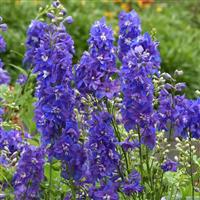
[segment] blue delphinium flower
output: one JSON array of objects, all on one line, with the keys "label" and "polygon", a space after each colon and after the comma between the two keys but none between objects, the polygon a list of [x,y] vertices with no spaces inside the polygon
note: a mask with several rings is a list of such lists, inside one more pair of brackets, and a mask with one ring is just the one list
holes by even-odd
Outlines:
[{"label": "blue delphinium flower", "polygon": [[127,195],[130,196],[135,193],[138,193],[143,191],[143,187],[140,185],[141,179],[141,177],[139,173],[135,170],[133,170],[129,175],[128,179],[123,182],[122,187],[123,192]]},{"label": "blue delphinium flower", "polygon": [[78,138],[79,140],[79,135],[78,126],[76,122],[71,120],[66,122],[66,126],[61,137],[57,139],[51,150],[51,154],[57,159],[63,161],[62,168],[62,175],[65,179],[70,180],[73,178],[76,182],[76,184],[78,184],[78,180],[82,179],[84,174],[83,170],[83,166],[86,159],[86,156],[85,151],[82,145],[82,144],[79,143]]},{"label": "blue delphinium flower", "polygon": [[[3,70],[3,65],[4,65],[1,59],[0,60],[0,85],[3,84],[9,84],[10,82],[10,77],[8,73],[4,68]],[[1,35],[0,36],[0,53],[5,52],[6,48],[6,43]],[[5,31],[7,30],[7,26],[6,24],[0,24],[0,30]],[[2,19],[1,16],[0,18]],[[1,23],[1,20],[0,22]]]},{"label": "blue delphinium flower", "polygon": [[30,64],[34,66],[34,72],[37,73],[37,87],[36,96],[38,100],[36,104],[35,116],[37,124],[38,129],[42,134],[42,140],[44,145],[50,143],[61,135],[66,123],[66,119],[71,118],[73,114],[73,92],[70,85],[70,81],[72,80],[72,55],[74,51],[73,41],[66,31],[64,26],[61,24],[57,26],[53,24],[48,25],[42,22],[37,21],[33,21],[28,31],[27,50],[25,58],[25,62]]},{"label": "blue delphinium flower", "polygon": [[95,112],[92,114],[92,118],[90,122],[90,127],[87,146],[88,164],[88,168],[86,172],[87,177],[90,182],[94,183],[104,177],[112,177],[115,172],[116,172],[117,168],[118,165],[119,167],[119,155],[116,150],[116,138],[115,138],[113,129],[111,125],[111,116],[106,112]]},{"label": "blue delphinium flower", "polygon": [[16,81],[18,84],[23,85],[25,84],[27,80],[27,76],[24,74],[19,74],[19,75]]},{"label": "blue delphinium flower", "polygon": [[95,186],[90,187],[89,192],[89,196],[91,199],[98,200],[103,200],[101,199],[108,200],[118,200],[119,198],[117,191],[118,187],[118,186],[119,185],[114,183],[110,181],[106,184],[104,183],[103,182],[99,188],[97,187],[93,187]]},{"label": "blue delphinium flower", "polygon": [[10,82],[10,77],[8,72],[4,69],[3,68],[3,63],[0,58],[0,85],[3,84],[9,84]]},{"label": "blue delphinium flower", "polygon": [[48,144],[52,142],[60,137],[62,133],[62,131],[65,127],[67,119],[72,117],[73,113],[73,100],[72,89],[67,86],[65,87],[62,85],[52,87],[48,87],[43,91],[43,95],[36,104],[36,109],[35,111],[36,119],[38,130],[40,130],[42,134],[42,141],[44,145]]},{"label": "blue delphinium flower", "polygon": [[88,41],[89,47],[89,52],[85,52],[82,57],[79,64],[76,65],[75,68],[76,73],[75,78],[76,85],[78,90],[83,94],[91,93],[95,95],[99,99],[106,97],[110,99],[118,92],[119,86],[118,82],[116,80],[112,80],[112,76],[117,72],[115,50],[113,42],[114,41],[113,32],[111,28],[107,26],[104,17],[99,21],[95,22],[90,31],[90,37]]},{"label": "blue delphinium flower", "polygon": [[177,162],[170,160],[168,160],[162,164],[161,167],[164,172],[170,171],[175,172],[177,171],[178,163]]},{"label": "blue delphinium flower", "polygon": [[158,130],[164,130],[170,137],[171,140],[174,137],[178,137],[187,138],[189,137],[200,138],[200,134],[199,129],[200,125],[199,121],[200,115],[200,101],[199,99],[191,100],[186,98],[185,95],[176,95],[172,94],[171,90],[173,90],[177,92],[183,91],[181,90],[186,87],[184,83],[178,83],[173,86],[170,84],[165,84],[163,90],[162,88],[159,94],[158,101],[159,104],[156,116],[157,122],[157,126]]},{"label": "blue delphinium flower", "polygon": [[7,24],[3,23],[2,24],[3,19],[0,15],[0,30],[4,32],[8,31],[7,30]]},{"label": "blue delphinium flower", "polygon": [[189,100],[183,95],[175,95],[174,97],[170,91],[172,86],[166,84],[162,90],[160,91],[158,99],[158,103],[159,103],[157,112],[156,116],[157,122],[157,126],[158,130],[162,130],[166,131],[169,137],[178,137],[180,136],[186,138],[188,135],[188,124],[190,116],[188,114],[188,109],[190,106]]},{"label": "blue delphinium flower", "polygon": [[200,98],[199,98],[195,100],[189,100],[188,105],[187,113],[189,117],[188,118],[188,131],[191,135],[191,137],[198,139],[200,139]]},{"label": "blue delphinium flower", "polygon": [[[14,154],[16,155],[20,153],[23,149],[24,146],[26,142],[25,138],[22,137],[22,133],[20,131],[14,130],[7,131],[2,128],[0,128],[0,164],[4,165],[2,166],[7,166],[11,164],[12,160],[10,160],[10,156],[11,158]],[[6,153],[3,153],[3,149],[4,151]],[[18,156],[14,156],[15,158]]]},{"label": "blue delphinium flower", "polygon": [[37,148],[33,146],[26,146],[22,154],[17,167],[16,173],[14,174],[13,181],[14,190],[15,198],[16,200],[20,199],[31,200],[39,199],[39,196],[40,184],[44,177],[44,172],[43,168],[44,162],[44,153],[42,149],[41,148]]},{"label": "blue delphinium flower", "polygon": [[118,52],[119,58],[122,62],[124,56],[127,54],[131,47],[132,40],[141,34],[141,24],[140,19],[137,13],[133,10],[131,12],[127,13],[123,11],[120,13],[119,18],[119,33],[118,48]]},{"label": "blue delphinium flower", "polygon": [[67,32],[62,22],[58,25],[52,24],[48,24],[37,21],[33,21],[28,31],[27,47],[27,51],[25,59],[25,62],[34,67],[34,71],[37,75],[37,83],[36,96],[38,100],[35,105],[35,117],[38,130],[42,133],[42,145],[46,147],[50,162],[54,158],[61,160],[62,168],[61,176],[70,181],[73,179],[77,185],[79,180],[83,177],[82,166],[85,160],[85,153],[83,147],[79,142],[79,132],[75,117],[74,111],[75,97],[74,92],[71,86],[71,81],[73,80],[72,65],[72,59],[74,51],[74,43],[70,35]]},{"label": "blue delphinium flower", "polygon": [[2,36],[0,34],[0,53],[3,52],[5,52],[6,48],[6,44]]},{"label": "blue delphinium flower", "polygon": [[27,34],[26,49],[24,60],[24,64],[25,62],[28,66],[33,65],[35,64],[36,54],[38,47],[39,49],[40,43],[45,34],[45,30],[47,29],[47,25],[46,23],[35,20],[33,20],[29,26],[28,31],[27,29]]},{"label": "blue delphinium flower", "polygon": [[119,142],[119,145],[126,151],[130,150],[134,150],[134,149],[139,147],[140,145],[138,140],[132,140],[131,142],[130,137],[129,137],[127,138],[126,139],[126,140],[122,142]]},{"label": "blue delphinium flower", "polygon": [[154,88],[152,80],[152,75],[159,72],[158,71],[160,63],[159,54],[157,48],[157,43],[152,41],[147,32],[143,36],[139,36],[132,40],[131,47],[129,51],[124,57],[122,62],[122,66],[120,74],[121,82],[121,88],[123,95],[123,106],[121,110],[122,114],[123,122],[127,131],[129,131],[132,129],[136,130],[140,129],[141,139],[142,143],[146,145],[151,149],[154,147],[156,139],[155,136],[155,128],[154,115],[153,104]]},{"label": "blue delphinium flower", "polygon": [[14,130],[6,131],[2,129],[0,129],[0,149],[4,149],[5,147],[6,146],[9,150],[11,153],[15,153],[14,152],[19,150],[22,149],[23,145],[23,141],[22,134],[20,131]]}]

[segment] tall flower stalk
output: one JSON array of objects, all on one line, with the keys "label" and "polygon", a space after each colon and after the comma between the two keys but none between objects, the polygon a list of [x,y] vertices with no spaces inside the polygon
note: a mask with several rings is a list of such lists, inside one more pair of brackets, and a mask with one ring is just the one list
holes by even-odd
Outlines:
[{"label": "tall flower stalk", "polygon": [[[10,82],[10,77],[8,73],[5,69],[3,69],[4,64],[0,58],[0,85],[3,84],[9,84]],[[6,43],[2,35],[0,35],[0,53],[2,53],[6,51]],[[0,17],[0,31],[5,32],[7,31],[7,25],[4,23],[2,23],[3,20],[1,16]]]},{"label": "tall flower stalk", "polygon": [[[70,35],[67,33],[64,25],[65,21],[69,22],[69,17],[63,18],[66,13],[59,2],[54,2],[53,5],[55,12],[60,9],[59,16],[62,12],[63,21],[60,22],[55,20],[57,16],[50,12],[46,15],[51,19],[52,19],[50,24],[36,20],[32,22],[27,33],[28,34],[27,45],[27,50],[25,60],[26,64],[33,66],[34,70],[33,70],[37,75],[37,86],[36,93],[37,101],[35,105],[35,118],[38,129],[41,133],[42,146],[47,149],[50,163],[49,187],[51,187],[52,159],[56,158],[62,162],[62,177],[70,181],[78,181],[81,177],[81,162],[84,161],[84,151],[82,147],[78,142],[79,138],[79,133],[76,122],[74,111],[74,105],[75,101],[74,92],[71,86],[71,81],[73,80],[72,67],[72,59],[74,52],[74,43]],[[51,188],[49,188],[48,196],[49,200],[51,198],[50,193]],[[74,192],[77,192],[73,190],[73,199],[75,199]]]}]

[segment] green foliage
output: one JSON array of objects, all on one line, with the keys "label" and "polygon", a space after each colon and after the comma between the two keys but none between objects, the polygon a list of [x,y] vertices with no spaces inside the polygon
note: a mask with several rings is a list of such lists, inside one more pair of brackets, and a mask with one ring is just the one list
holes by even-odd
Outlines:
[{"label": "green foliage", "polygon": [[[70,190],[66,183],[65,179],[64,179],[60,176],[61,170],[61,163],[58,161],[55,160],[51,162],[53,163],[46,163],[44,169],[45,176],[46,180],[49,180],[51,177],[51,183],[50,181],[48,182],[45,181],[42,185],[42,187],[44,194],[44,199],[52,199],[50,198],[57,199],[64,199],[64,198],[66,195],[66,191]],[[49,197],[49,192],[50,192],[52,197]],[[52,185],[49,185],[50,184]]]},{"label": "green foliage", "polygon": [[1,85],[0,88],[0,97],[1,99],[0,106],[6,108],[6,111],[4,115],[4,122],[2,122],[2,126],[7,129],[20,129],[24,126],[25,130],[31,133],[35,132],[36,128],[36,126],[33,120],[34,116],[34,106],[35,98],[33,97],[34,91],[35,79],[35,75],[31,74],[30,75],[31,71],[29,71],[28,74],[28,80],[25,85],[22,86],[16,83],[13,88],[5,85]]},{"label": "green foliage", "polygon": [[162,70],[166,72],[172,72],[176,69],[180,69],[184,71],[184,75],[182,81],[186,82],[188,87],[187,93],[190,97],[194,95],[191,90],[192,89],[193,91],[199,88],[200,74],[200,57],[198,56],[200,53],[200,45],[199,41],[200,35],[200,31],[197,24],[196,26],[194,21],[196,17],[200,17],[200,13],[193,13],[193,7],[197,7],[197,1],[191,0],[193,1],[185,1],[180,4],[179,2],[174,2],[173,4],[167,3],[160,4],[163,10],[160,12],[156,12],[156,5],[140,14],[142,18],[143,26],[147,30],[156,29],[156,37],[160,43],[160,48],[162,60]]}]

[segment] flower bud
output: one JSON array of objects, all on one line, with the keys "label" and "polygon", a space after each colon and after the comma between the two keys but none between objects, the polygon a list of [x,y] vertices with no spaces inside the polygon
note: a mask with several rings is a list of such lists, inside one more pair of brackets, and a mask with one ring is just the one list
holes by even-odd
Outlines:
[{"label": "flower bud", "polygon": [[161,75],[164,79],[168,80],[172,79],[171,75],[168,73],[162,73]]},{"label": "flower bud", "polygon": [[52,3],[53,7],[57,8],[60,4],[59,1],[55,1]]},{"label": "flower bud", "polygon": [[7,30],[7,25],[5,24],[0,24],[0,29],[4,32],[8,31]]},{"label": "flower bud", "polygon": [[174,156],[174,158],[177,162],[179,160],[178,156]]},{"label": "flower bud", "polygon": [[200,96],[200,91],[198,90],[196,90],[195,93],[197,96]]},{"label": "flower bud", "polygon": [[186,84],[184,83],[177,83],[175,86],[176,91],[181,91],[186,88]]},{"label": "flower bud", "polygon": [[181,70],[175,70],[174,74],[175,76],[179,76],[183,75],[183,71]]},{"label": "flower bud", "polygon": [[3,199],[7,196],[5,194],[1,193],[0,194],[0,199]]},{"label": "flower bud", "polygon": [[56,17],[51,13],[47,13],[47,17],[50,19],[54,19]]},{"label": "flower bud", "polygon": [[165,79],[162,77],[161,77],[158,82],[160,84],[164,84],[165,83]]},{"label": "flower bud", "polygon": [[164,138],[164,142],[166,143],[167,142],[167,138]]},{"label": "flower bud", "polygon": [[73,19],[72,16],[69,16],[65,18],[64,21],[65,22],[69,24],[72,24],[73,23]]},{"label": "flower bud", "polygon": [[191,146],[191,149],[194,150],[195,148],[195,146]]},{"label": "flower bud", "polygon": [[164,88],[168,90],[174,89],[173,88],[173,86],[171,84],[167,83],[164,85]]},{"label": "flower bud", "polygon": [[62,11],[58,14],[62,14],[64,17],[67,13],[66,10],[62,9],[64,10],[60,10]]}]

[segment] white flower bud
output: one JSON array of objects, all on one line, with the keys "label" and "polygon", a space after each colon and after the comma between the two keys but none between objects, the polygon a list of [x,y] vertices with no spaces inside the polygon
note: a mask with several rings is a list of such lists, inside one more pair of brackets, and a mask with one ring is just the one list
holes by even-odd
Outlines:
[{"label": "white flower bud", "polygon": [[195,146],[191,146],[191,149],[194,150],[195,150]]},{"label": "white flower bud", "polygon": [[174,156],[175,161],[178,161],[179,160],[178,156]]}]

